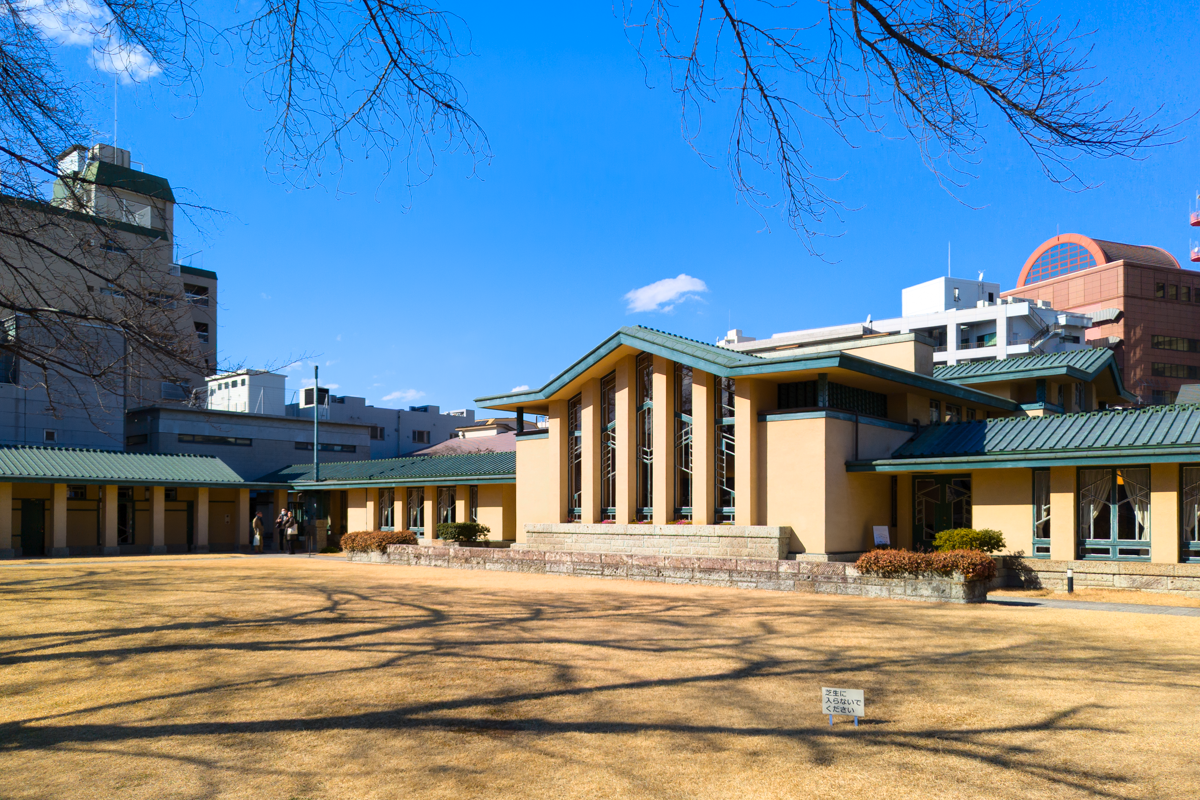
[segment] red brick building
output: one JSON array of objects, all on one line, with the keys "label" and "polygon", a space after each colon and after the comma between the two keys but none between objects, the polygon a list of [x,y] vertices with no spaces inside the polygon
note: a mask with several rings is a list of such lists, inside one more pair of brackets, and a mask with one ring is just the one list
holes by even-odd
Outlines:
[{"label": "red brick building", "polygon": [[1101,344],[1105,339],[1116,353],[1126,388],[1146,404],[1172,402],[1182,384],[1200,383],[1200,272],[1184,269],[1172,255],[1159,247],[1130,245],[1099,240],[1077,234],[1063,234],[1044,242],[1028,257],[1014,290],[1002,293],[1002,297],[1016,297],[1045,301],[1057,310],[1088,314],[1114,308],[1123,312],[1112,321],[1087,330],[1087,340]]}]

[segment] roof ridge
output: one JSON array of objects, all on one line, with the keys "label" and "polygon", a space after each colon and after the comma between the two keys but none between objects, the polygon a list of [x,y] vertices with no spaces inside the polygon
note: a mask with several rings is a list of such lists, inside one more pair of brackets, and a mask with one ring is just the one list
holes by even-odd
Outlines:
[{"label": "roof ridge", "polygon": [[63,452],[146,457],[219,459],[218,456],[203,454],[181,453],[139,453],[122,450],[112,450],[96,448],[61,446],[31,445],[0,445],[0,451],[15,450],[25,450],[45,452]]},{"label": "roof ridge", "polygon": [[667,331],[638,324],[632,327],[637,329],[644,330],[704,346],[722,350],[736,355],[757,358],[763,358],[755,354],[733,350],[722,345],[705,342],[678,334]]}]

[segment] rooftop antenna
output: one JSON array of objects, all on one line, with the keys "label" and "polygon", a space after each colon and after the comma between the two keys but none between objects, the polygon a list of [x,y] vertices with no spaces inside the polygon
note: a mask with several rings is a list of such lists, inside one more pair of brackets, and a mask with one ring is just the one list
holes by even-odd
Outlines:
[{"label": "rooftop antenna", "polygon": [[118,121],[118,90],[119,82],[118,75],[114,74],[114,98],[113,107],[114,119],[113,142],[113,147],[117,147]]},{"label": "rooftop antenna", "polygon": [[948,240],[947,253],[947,277],[951,277],[951,244]]}]

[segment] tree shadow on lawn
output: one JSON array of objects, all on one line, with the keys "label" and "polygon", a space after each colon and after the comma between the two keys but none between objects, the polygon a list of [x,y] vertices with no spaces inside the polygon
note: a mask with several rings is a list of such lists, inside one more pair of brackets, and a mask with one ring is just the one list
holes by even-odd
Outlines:
[{"label": "tree shadow on lawn", "polygon": [[[37,670],[31,690],[53,692],[55,676],[68,664],[122,665],[137,674],[140,660],[165,653],[184,660],[277,652],[311,656],[312,669],[246,681],[215,679],[194,688],[163,692],[0,723],[0,753],[56,750],[110,744],[152,758],[151,743],[166,738],[241,736],[301,731],[469,732],[506,737],[513,746],[527,746],[541,737],[576,734],[617,737],[660,734],[696,739],[780,740],[805,747],[810,763],[835,763],[848,736],[845,728],[767,724],[707,724],[628,713],[624,719],[602,719],[599,710],[653,701],[662,692],[701,691],[715,706],[742,719],[772,720],[780,715],[767,696],[825,680],[853,680],[880,706],[892,696],[920,692],[931,676],[949,677],[964,694],[979,676],[1004,674],[1007,681],[1055,681],[1057,673],[1168,690],[1195,690],[1194,664],[1173,654],[1131,653],[1117,637],[1079,631],[1069,652],[1057,641],[1025,630],[1020,618],[1001,612],[778,594],[720,591],[680,594],[618,584],[581,583],[575,591],[505,588],[445,585],[427,580],[347,586],[330,576],[256,573],[256,583],[178,571],[165,587],[161,569],[117,576],[101,569],[22,586],[19,596],[50,609],[65,596],[98,604],[98,617],[140,601],[164,620],[7,636],[0,645],[0,681],[5,669]],[[538,674],[546,688],[504,692],[501,687],[367,712],[148,723],[72,721],[88,715],[136,708],[160,701],[225,696],[348,676],[377,678],[413,668],[463,675],[501,663]],[[864,746],[955,758],[1011,770],[1047,784],[1117,798],[1125,777],[1062,765],[1050,757],[1062,736],[1122,733],[1098,722],[1099,705],[1080,703],[1017,724],[965,727],[877,724],[854,731],[854,741]],[[200,598],[171,613],[153,605],[154,593],[166,590]],[[638,670],[665,658],[679,675],[643,677]],[[345,655],[375,657],[369,664],[321,668]],[[588,707],[598,710],[588,719],[566,718]],[[540,708],[558,701],[564,718]],[[212,761],[212,769],[230,769],[230,763]]]}]

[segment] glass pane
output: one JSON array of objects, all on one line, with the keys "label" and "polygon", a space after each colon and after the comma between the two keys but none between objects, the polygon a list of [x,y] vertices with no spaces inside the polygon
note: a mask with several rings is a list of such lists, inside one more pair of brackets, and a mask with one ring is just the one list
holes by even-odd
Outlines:
[{"label": "glass pane", "polygon": [[616,382],[615,373],[610,373],[601,380],[600,389],[600,411],[601,477],[601,495],[600,499],[602,518],[607,520],[615,518],[616,472]]},{"label": "glass pane", "polygon": [[1085,540],[1111,540],[1110,502],[1112,483],[1112,469],[1085,469],[1079,471],[1079,538]]},{"label": "glass pane", "polygon": [[424,529],[424,492],[423,488],[410,488],[408,491],[408,526],[409,530],[420,531]]},{"label": "glass pane", "polygon": [[927,478],[919,478],[914,480],[915,499],[914,503],[915,523],[915,532],[919,541],[931,542],[937,532],[937,507],[941,504],[942,494],[941,487],[936,480]]},{"label": "glass pane", "polygon": [[1150,471],[1147,467],[1116,470],[1117,518],[1117,539],[1127,541],[1149,541],[1150,491],[1149,487]]},{"label": "glass pane", "polygon": [[1051,533],[1050,506],[1050,474],[1048,470],[1040,470],[1033,473],[1034,487],[1034,539],[1046,540],[1050,539]]},{"label": "glass pane", "polygon": [[1181,532],[1186,543],[1200,543],[1200,467],[1183,467],[1182,472],[1182,485]]},{"label": "glass pane", "polygon": [[652,518],[653,489],[653,358],[650,354],[641,353],[636,360],[636,440],[637,491],[635,516],[640,522]]},{"label": "glass pane", "polygon": [[947,487],[947,501],[950,507],[950,513],[949,528],[970,528],[972,523],[971,480],[968,476],[964,478],[952,478]]},{"label": "glass pane", "polygon": [[582,463],[581,440],[582,430],[581,397],[577,395],[568,402],[567,421],[567,511],[568,521],[579,521],[581,514],[582,498],[581,494],[582,478]]}]

